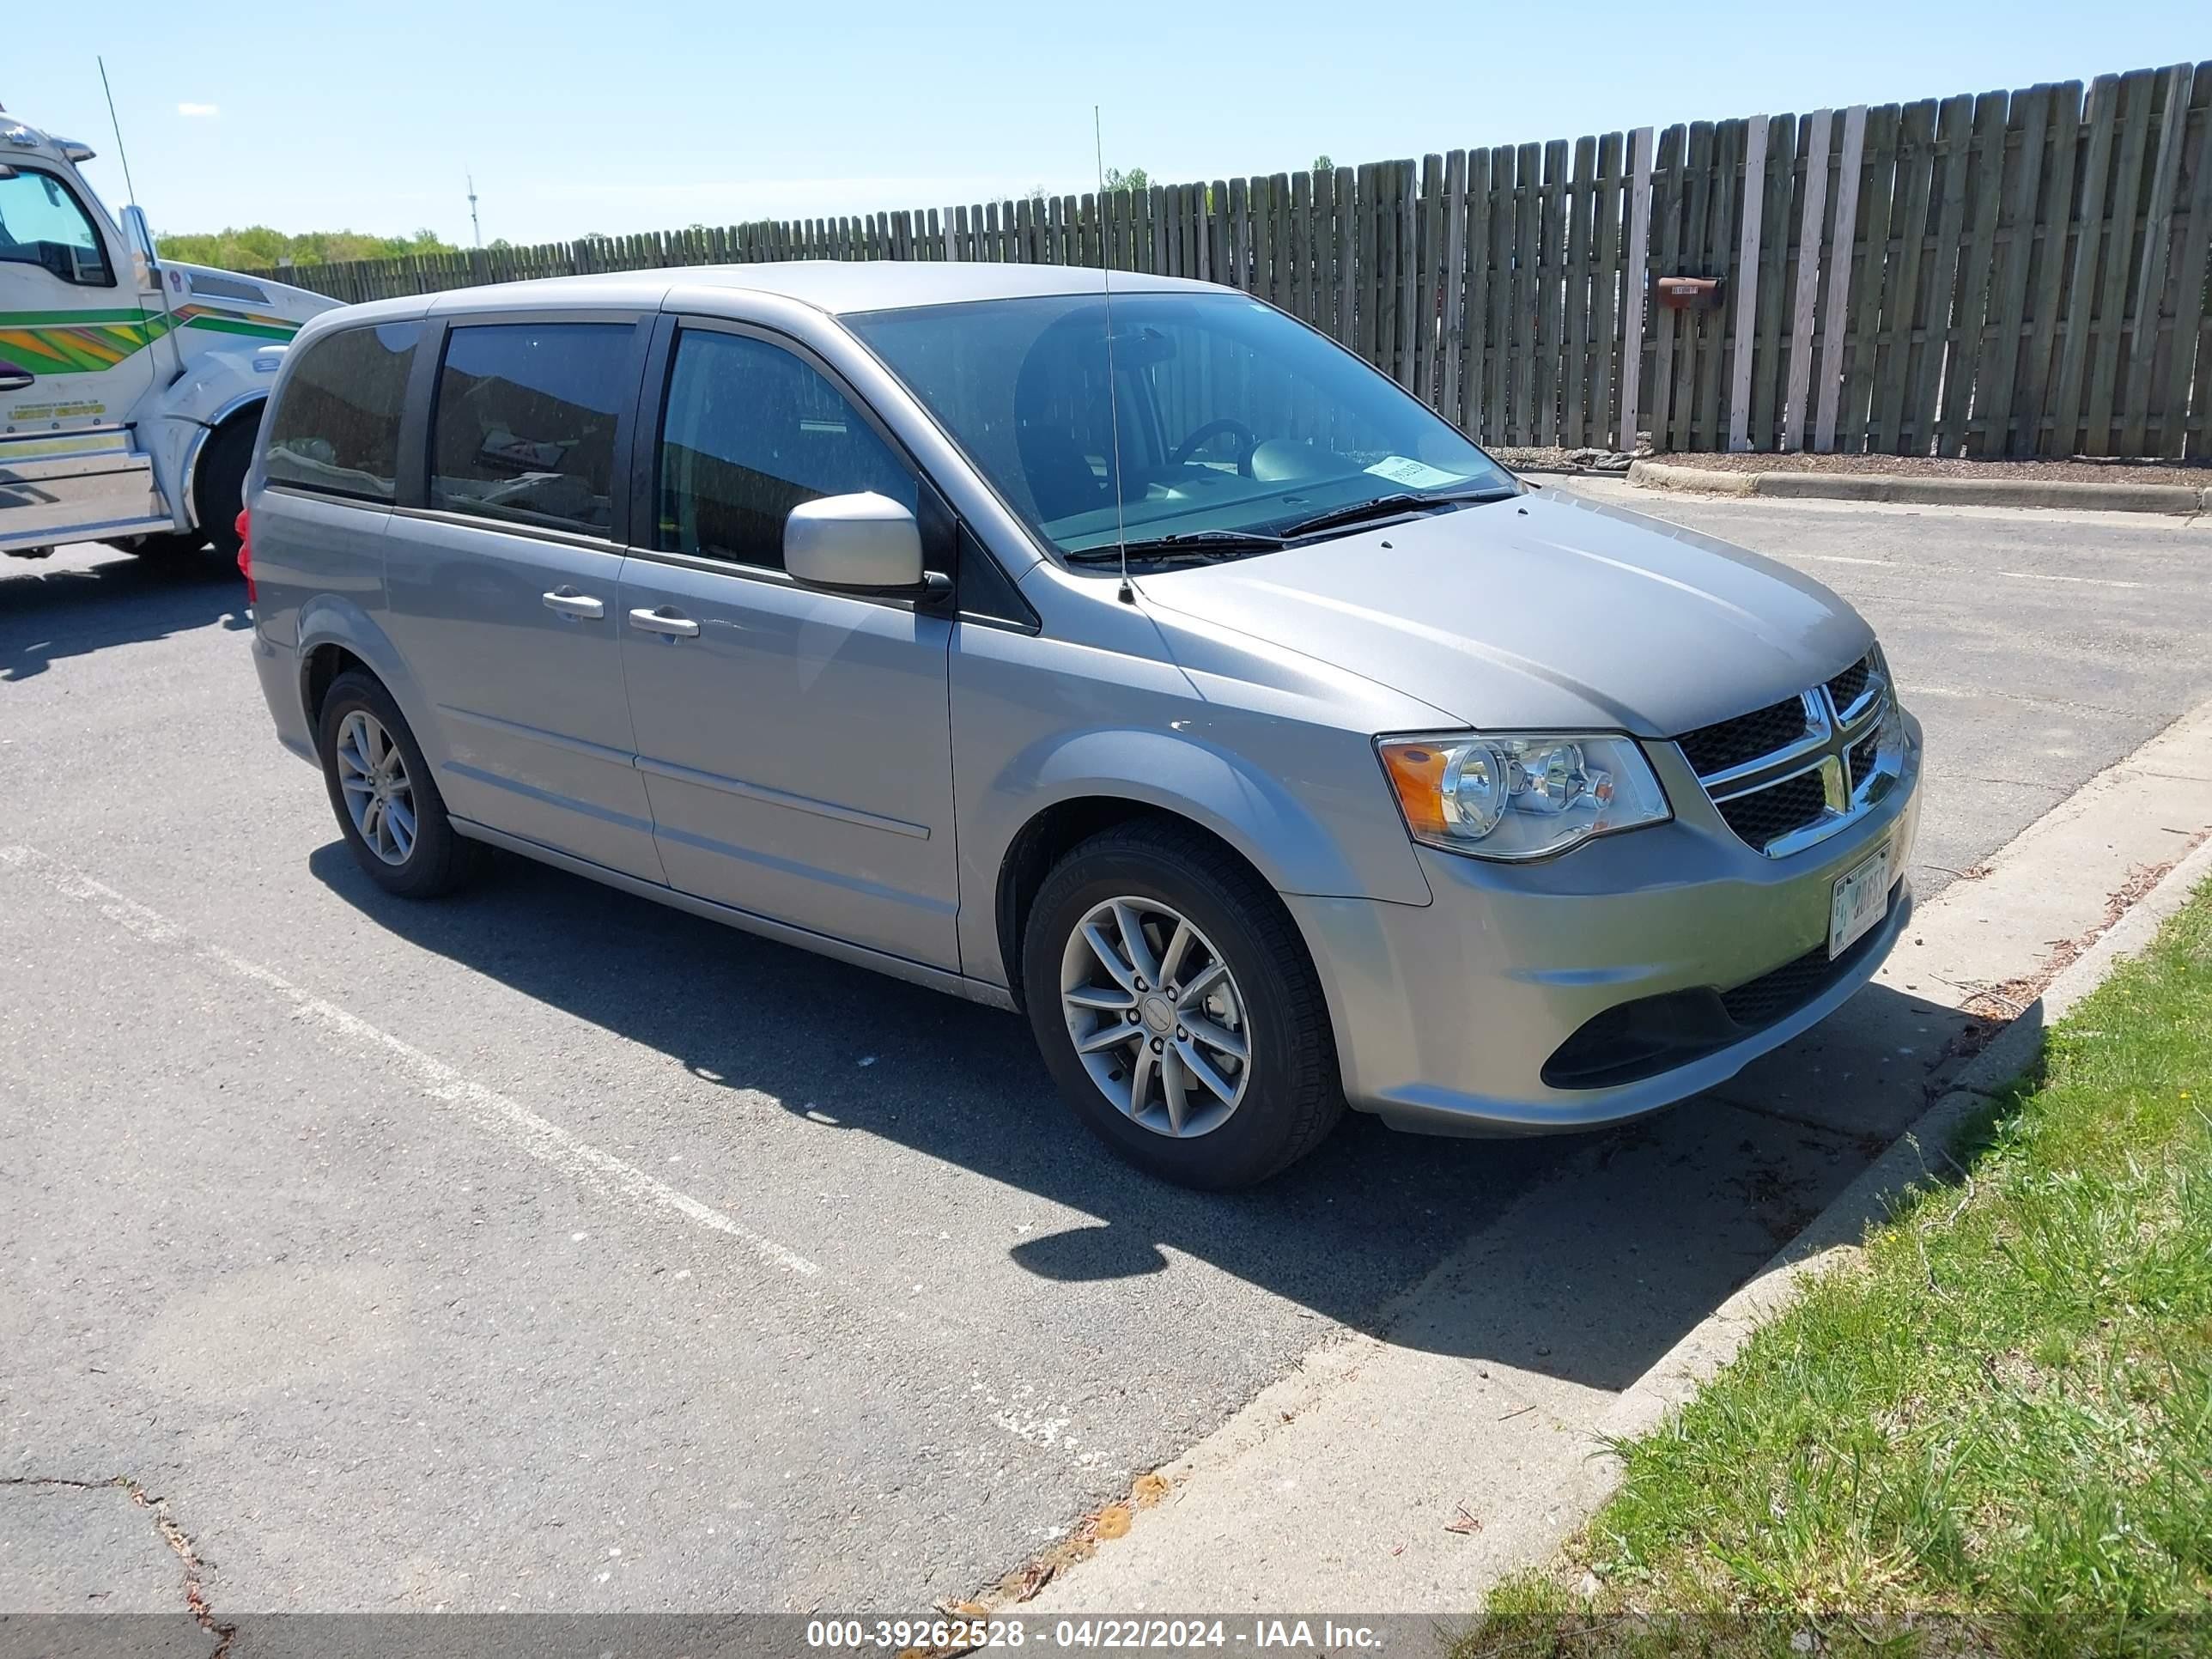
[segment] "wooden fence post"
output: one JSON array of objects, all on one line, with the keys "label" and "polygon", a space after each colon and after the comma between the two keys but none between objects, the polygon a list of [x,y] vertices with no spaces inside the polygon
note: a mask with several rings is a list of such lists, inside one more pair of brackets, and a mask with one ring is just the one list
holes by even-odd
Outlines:
[{"label": "wooden fence post", "polygon": [[[1778,447],[1794,452],[1805,449],[1806,405],[1811,384],[1811,343],[1820,283],[1822,222],[1825,215],[1828,161],[1833,110],[1820,108],[1810,116],[1806,178],[1799,234],[1799,253],[1785,407],[1778,421]],[[1785,235],[1787,227],[1777,227]]]},{"label": "wooden fence post", "polygon": [[2190,100],[2191,73],[2188,64],[2176,64],[2166,72],[2166,96],[2149,196],[2144,215],[2144,230],[2121,410],[2122,438],[2118,453],[2128,455],[2142,453],[2151,405],[2152,363],[2158,340],[2160,315],[2171,250],[2172,223]]},{"label": "wooden fence post", "polygon": [[[1814,428],[1814,448],[1820,453],[1832,452],[1844,369],[1844,355],[1852,276],[1853,254],[1867,114],[1866,106],[1851,106],[1845,113],[1827,299],[1821,333],[1820,369]],[[1879,283],[1881,250],[1870,246],[1868,252],[1872,280]],[[1863,343],[1861,349],[1872,350],[1871,340]]]},{"label": "wooden fence post", "polygon": [[1448,419],[1458,423],[1462,419],[1461,374],[1465,340],[1465,283],[1467,215],[1467,154],[1455,149],[1444,158],[1444,222],[1441,276],[1441,309],[1438,323],[1438,357],[1435,407]]},{"label": "wooden fence post", "polygon": [[1746,131],[1741,229],[1740,236],[1736,291],[1729,299],[1735,308],[1735,331],[1731,378],[1729,449],[1732,452],[1748,451],[1753,349],[1754,332],[1769,118],[1762,113],[1750,118]]},{"label": "wooden fence post", "polygon": [[2199,65],[2191,104],[2201,107],[2199,149],[2193,162],[2185,239],[2174,292],[2174,323],[2164,404],[2161,453],[2175,459],[2184,457],[2189,426],[2192,366],[2196,387],[2194,456],[2203,459],[2212,444],[2212,331],[2196,297],[2204,293],[2209,255],[2212,255],[2212,64]]},{"label": "wooden fence post", "polygon": [[1648,286],[1646,265],[1651,201],[1654,128],[1636,129],[1631,136],[1631,210],[1628,252],[1623,272],[1623,354],[1620,376],[1621,394],[1619,451],[1633,454],[1638,435],[1642,348]]}]

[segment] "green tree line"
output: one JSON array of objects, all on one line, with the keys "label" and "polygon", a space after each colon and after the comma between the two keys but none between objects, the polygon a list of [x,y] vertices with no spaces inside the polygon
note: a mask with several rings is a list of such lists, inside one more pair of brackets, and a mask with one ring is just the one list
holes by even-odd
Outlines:
[{"label": "green tree line", "polygon": [[346,230],[288,234],[264,225],[199,234],[157,233],[156,243],[161,255],[176,260],[222,269],[273,268],[287,263],[300,265],[453,252],[457,249],[426,228],[410,236],[380,236]]},{"label": "green tree line", "polygon": [[[289,264],[297,266],[454,252],[459,250],[426,228],[409,236],[381,236],[346,230],[288,234],[264,225],[208,233],[158,233],[156,240],[161,254],[175,260],[222,269],[273,269]],[[1152,182],[1146,170],[1141,167],[1106,169],[1103,183],[1109,190],[1145,191]],[[1316,173],[1328,171],[1334,164],[1325,154],[1312,163]],[[1042,184],[1029,192],[1032,201],[1046,199]],[[582,240],[605,240],[601,233],[589,232]],[[503,238],[490,244],[495,248],[508,246]]]}]

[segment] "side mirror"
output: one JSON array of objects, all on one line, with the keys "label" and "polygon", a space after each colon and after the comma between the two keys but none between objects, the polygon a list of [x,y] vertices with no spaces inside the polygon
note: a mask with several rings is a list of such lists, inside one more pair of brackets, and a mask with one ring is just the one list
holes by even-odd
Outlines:
[{"label": "side mirror", "polygon": [[943,574],[925,572],[920,531],[914,514],[898,502],[872,492],[818,498],[793,508],[787,519],[782,544],[787,573],[800,583],[835,592],[925,599],[950,588]]},{"label": "side mirror", "polygon": [[125,236],[132,252],[140,289],[156,287],[159,283],[158,258],[154,238],[143,210],[133,204],[123,209],[121,217]]}]

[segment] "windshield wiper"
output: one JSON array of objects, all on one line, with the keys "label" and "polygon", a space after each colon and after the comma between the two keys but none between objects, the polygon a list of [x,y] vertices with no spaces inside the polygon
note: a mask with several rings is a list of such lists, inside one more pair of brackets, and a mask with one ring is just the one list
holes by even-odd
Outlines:
[{"label": "windshield wiper", "polygon": [[1173,533],[1079,550],[1063,555],[1069,563],[1089,565],[1117,565],[1125,552],[1130,560],[1152,562],[1178,558],[1204,559],[1243,553],[1278,550],[1285,544],[1285,538],[1272,533],[1225,530],[1206,530]]},{"label": "windshield wiper", "polygon": [[1431,506],[1457,503],[1481,503],[1504,500],[1519,494],[1514,488],[1492,486],[1480,489],[1436,493],[1397,492],[1330,510],[1292,524],[1279,532],[1285,541],[1334,529],[1346,527],[1375,520],[1396,516]]}]

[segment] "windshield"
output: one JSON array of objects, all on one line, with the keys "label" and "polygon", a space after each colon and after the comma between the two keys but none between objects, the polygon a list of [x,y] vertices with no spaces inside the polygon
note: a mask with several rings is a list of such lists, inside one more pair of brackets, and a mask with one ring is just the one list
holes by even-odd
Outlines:
[{"label": "windshield", "polygon": [[1464,436],[1388,379],[1284,313],[1239,295],[1137,292],[1112,296],[1111,398],[1105,305],[1099,295],[1047,296],[865,313],[844,320],[939,420],[978,469],[1039,537],[1079,561],[1126,538],[1163,556],[1176,547],[1209,556],[1266,550],[1266,538],[1300,533],[1367,502],[1514,490],[1512,478]]}]

